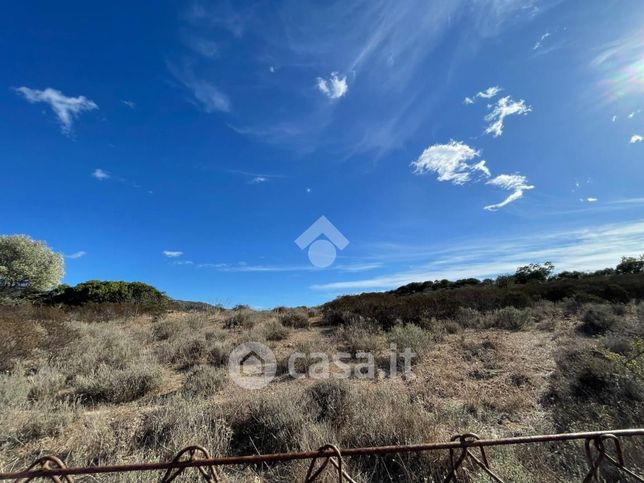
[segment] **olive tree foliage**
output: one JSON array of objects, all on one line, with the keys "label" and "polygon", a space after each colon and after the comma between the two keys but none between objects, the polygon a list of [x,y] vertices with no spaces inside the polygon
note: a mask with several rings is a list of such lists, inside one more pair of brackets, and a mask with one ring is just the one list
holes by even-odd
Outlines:
[{"label": "olive tree foliage", "polygon": [[62,255],[54,252],[45,242],[34,240],[30,237],[25,235],[0,235],[0,290],[48,290],[58,285],[64,274],[64,261]]}]

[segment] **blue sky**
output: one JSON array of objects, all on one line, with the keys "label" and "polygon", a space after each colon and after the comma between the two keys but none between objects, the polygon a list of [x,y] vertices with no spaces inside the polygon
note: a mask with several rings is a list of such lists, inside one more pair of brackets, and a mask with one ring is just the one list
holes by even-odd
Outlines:
[{"label": "blue sky", "polygon": [[[0,234],[27,233],[66,255],[66,283],[93,279],[141,280],[153,284],[174,297],[229,305],[247,303],[259,307],[321,303],[340,294],[387,289],[415,280],[497,275],[525,263],[552,260],[559,269],[591,269],[616,265],[620,256],[644,253],[644,28],[644,3],[638,0],[556,1],[478,0],[315,2],[297,0],[280,2],[14,2],[6,5],[0,23],[0,161],[4,180],[0,208]],[[323,214],[349,241],[328,268],[317,268],[294,241]]]}]

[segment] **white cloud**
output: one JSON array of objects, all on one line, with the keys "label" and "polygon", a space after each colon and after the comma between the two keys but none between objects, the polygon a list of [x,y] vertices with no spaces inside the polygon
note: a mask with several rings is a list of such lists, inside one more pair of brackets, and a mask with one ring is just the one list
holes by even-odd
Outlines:
[{"label": "white cloud", "polygon": [[137,106],[136,105],[133,101],[126,100],[122,100],[121,102],[128,107],[132,109],[133,109]]},{"label": "white cloud", "polygon": [[112,176],[107,172],[99,168],[96,168],[92,174],[93,177],[99,180],[103,180],[108,179]]},{"label": "white cloud", "polygon": [[189,260],[176,260],[171,263],[174,265],[194,265],[194,262]]},{"label": "white cloud", "polygon": [[317,80],[317,88],[331,99],[337,99],[342,97],[348,92],[348,85],[346,81],[346,76],[339,78],[337,72],[332,72],[328,80],[318,77]]},{"label": "white cloud", "polygon": [[179,257],[183,255],[183,253],[182,251],[178,251],[164,250],[163,253],[166,257],[174,258]]},{"label": "white cloud", "polygon": [[632,119],[643,110],[639,109],[637,110],[632,112],[627,115],[628,119]]},{"label": "white cloud", "polygon": [[485,206],[484,209],[490,211],[495,211],[521,198],[525,190],[535,189],[533,185],[528,185],[526,177],[518,174],[502,174],[490,180],[486,184],[492,185],[507,190],[512,190],[513,192],[503,201],[497,204]]},{"label": "white cloud", "polygon": [[86,252],[81,250],[81,251],[76,252],[68,255],[65,255],[65,258],[72,259],[78,259],[86,255]]},{"label": "white cloud", "polygon": [[632,144],[642,142],[644,139],[641,135],[633,135],[630,139],[630,143]]},{"label": "white cloud", "polygon": [[43,90],[32,89],[25,86],[14,89],[25,97],[24,98],[31,103],[37,103],[42,102],[48,104],[57,116],[61,125],[61,129],[64,134],[70,134],[72,130],[73,122],[82,112],[98,109],[97,104],[84,96],[72,97],[65,96],[61,91],[51,88],[47,88]]},{"label": "white cloud", "polygon": [[504,122],[505,118],[511,115],[525,115],[532,110],[531,106],[526,105],[524,100],[516,101],[512,100],[509,95],[500,99],[494,105],[490,106],[493,107],[492,111],[485,116],[485,120],[491,124],[485,129],[485,134],[492,134],[494,138],[500,136],[503,132]]},{"label": "white cloud", "polygon": [[232,109],[230,100],[215,84],[210,81],[195,75],[189,67],[181,69],[171,64],[168,64],[169,69],[176,78],[183,83],[185,87],[191,91],[194,98],[200,105],[205,112],[210,113],[219,111],[224,112],[228,112]]},{"label": "white cloud", "polygon": [[612,118],[612,122],[615,123],[617,119],[617,115],[613,115]]},{"label": "white cloud", "polygon": [[255,176],[250,182],[250,183],[255,184],[259,183],[263,183],[267,181],[267,178],[263,176]]},{"label": "white cloud", "polygon": [[467,105],[474,104],[477,98],[490,99],[494,97],[504,89],[498,86],[491,86],[484,90],[477,93],[472,97],[466,97],[463,102]]},{"label": "white cloud", "polygon": [[586,201],[591,203],[599,201],[598,200],[598,198],[591,197],[588,197],[587,199],[586,197]]},{"label": "white cloud", "polygon": [[471,180],[473,174],[479,174],[489,178],[490,172],[486,165],[484,160],[474,164],[469,164],[468,161],[480,157],[480,152],[459,141],[452,140],[447,144],[436,144],[429,147],[423,151],[419,158],[411,163],[415,173],[420,175],[428,173],[436,173],[438,181],[448,181],[457,185],[461,185]]},{"label": "white cloud", "polygon": [[538,49],[542,46],[544,41],[551,35],[549,32],[545,32],[535,44],[533,47],[533,50],[537,50]]},{"label": "white cloud", "polygon": [[498,86],[493,86],[488,88],[484,91],[478,92],[475,97],[483,98],[487,99],[495,97],[498,93],[502,91],[502,90],[503,89]]},{"label": "white cloud", "polygon": [[213,84],[207,81],[199,79],[192,79],[183,82],[191,90],[196,100],[200,103],[202,107],[208,114],[216,111],[229,112],[231,108],[230,99]]}]

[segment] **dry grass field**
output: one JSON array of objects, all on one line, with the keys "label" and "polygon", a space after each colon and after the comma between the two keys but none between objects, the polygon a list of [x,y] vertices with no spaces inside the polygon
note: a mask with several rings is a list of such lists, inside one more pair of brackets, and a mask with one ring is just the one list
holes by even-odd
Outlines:
[{"label": "dry grass field", "polygon": [[[4,471],[24,468],[39,455],[53,452],[72,466],[167,460],[188,444],[205,445],[213,455],[253,454],[316,449],[326,442],[348,447],[446,441],[455,433],[474,432],[486,438],[642,426],[644,391],[642,353],[644,305],[583,305],[542,302],[529,309],[504,309],[484,314],[468,309],[452,320],[430,320],[420,326],[401,324],[386,332],[357,317],[331,324],[318,309],[282,309],[258,312],[245,308],[117,317],[112,320],[94,320],[86,314],[6,307],[0,312],[1,367],[0,384],[0,466]],[[489,460],[498,473],[510,481],[576,481],[587,471],[582,446],[571,444],[544,444],[489,450]],[[374,379],[293,379],[285,370],[287,356],[295,350],[325,352],[366,350],[374,354],[379,368]],[[447,466],[447,452],[404,456],[347,458],[348,472],[358,481],[439,481]],[[278,377],[266,387],[255,391],[240,388],[229,379],[227,366],[230,349],[245,341],[259,341],[271,347],[278,358]],[[226,481],[294,481],[306,474],[307,462],[225,468]],[[419,355],[412,367],[414,376],[389,377],[385,364],[391,342],[412,348]],[[81,481],[152,481],[149,473],[90,478]],[[632,466],[644,467],[643,446],[629,445],[624,448]],[[486,481],[485,475],[471,472],[472,481]],[[304,358],[298,367],[303,371],[311,361]]]}]

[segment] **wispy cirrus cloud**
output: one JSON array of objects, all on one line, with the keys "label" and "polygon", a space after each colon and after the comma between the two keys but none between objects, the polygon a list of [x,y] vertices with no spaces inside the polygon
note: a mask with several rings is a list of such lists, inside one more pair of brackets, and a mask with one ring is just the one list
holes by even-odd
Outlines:
[{"label": "wispy cirrus cloud", "polygon": [[240,170],[232,169],[228,169],[227,172],[232,174],[241,176],[247,179],[248,184],[259,184],[268,182],[274,179],[284,178],[287,176],[280,174],[273,174],[259,173]]},{"label": "wispy cirrus cloud", "polygon": [[72,259],[78,259],[84,257],[86,254],[86,252],[82,250],[81,250],[68,255],[65,255],[65,258]]},{"label": "wispy cirrus cloud", "polygon": [[[404,145],[418,130],[450,87],[450,74],[471,54],[454,56],[445,69],[432,70],[431,89],[428,89],[426,73],[438,54],[446,35],[458,32],[453,42],[478,43],[501,32],[504,28],[533,19],[539,11],[533,8],[537,1],[505,0],[439,0],[428,3],[423,0],[357,0],[348,9],[346,2],[304,0],[283,2],[276,6],[261,3],[248,7],[238,2],[195,2],[184,16],[182,30],[195,39],[205,39],[217,45],[217,56],[204,55],[191,43],[174,65],[190,65],[190,75],[175,74],[193,93],[194,98],[207,100],[210,111],[231,112],[234,103],[235,119],[230,122],[236,132],[306,154],[326,146],[342,157],[369,152],[378,156]],[[242,86],[235,77],[242,60],[232,54],[243,47],[244,41],[260,47],[253,58],[243,57],[245,77]],[[313,92],[311,81],[321,72],[338,72],[318,77],[316,85],[318,92]],[[319,102],[320,93],[329,98],[339,102]],[[349,122],[345,116],[349,108],[352,114]],[[252,107],[263,105],[260,111]]]},{"label": "wispy cirrus cloud", "polygon": [[168,64],[170,70],[177,80],[181,82],[192,94],[194,100],[206,113],[221,112],[230,112],[231,108],[231,102],[228,96],[219,89],[215,82],[195,74],[192,66],[188,64],[181,67],[172,64]]},{"label": "wispy cirrus cloud", "polygon": [[518,174],[502,174],[490,180],[486,184],[498,187],[502,189],[513,191],[510,195],[500,203],[485,206],[484,209],[490,211],[495,211],[521,198],[526,190],[534,189],[534,186],[528,184],[526,177]]},{"label": "wispy cirrus cloud", "polygon": [[533,50],[537,50],[541,48],[543,46],[544,42],[547,38],[551,36],[551,35],[549,32],[545,32],[534,45],[533,48]]},{"label": "wispy cirrus cloud", "polygon": [[[412,282],[441,279],[456,279],[468,277],[492,277],[505,273],[513,273],[517,267],[528,263],[546,260],[552,261],[559,270],[593,270],[615,266],[622,256],[640,255],[642,248],[641,241],[644,237],[644,222],[636,221],[619,224],[597,225],[547,233],[537,232],[518,237],[476,240],[466,244],[435,245],[423,247],[410,247],[385,244],[380,257],[384,260],[410,260],[417,265],[409,270],[396,270],[379,274],[373,277],[316,284],[310,287],[314,290],[329,292],[358,292],[366,290],[387,290]],[[425,259],[424,263],[417,262]]]},{"label": "wispy cirrus cloud", "polygon": [[464,101],[465,104],[474,104],[477,98],[488,99],[493,98],[503,90],[500,86],[491,86],[486,89],[475,94],[474,96],[465,98]]},{"label": "wispy cirrus cloud", "polygon": [[66,96],[59,90],[51,88],[47,88],[43,90],[34,89],[22,86],[14,90],[21,95],[30,103],[44,103],[49,105],[57,117],[61,127],[62,132],[67,135],[71,134],[74,120],[82,113],[98,109],[98,105],[93,101],[83,96],[72,97]]},{"label": "wispy cirrus cloud", "polygon": [[485,134],[490,134],[494,137],[502,136],[505,118],[512,115],[525,115],[532,111],[531,106],[527,105],[523,99],[515,101],[509,96],[505,96],[492,105],[491,110],[485,117],[485,120],[490,123],[485,130]]}]

